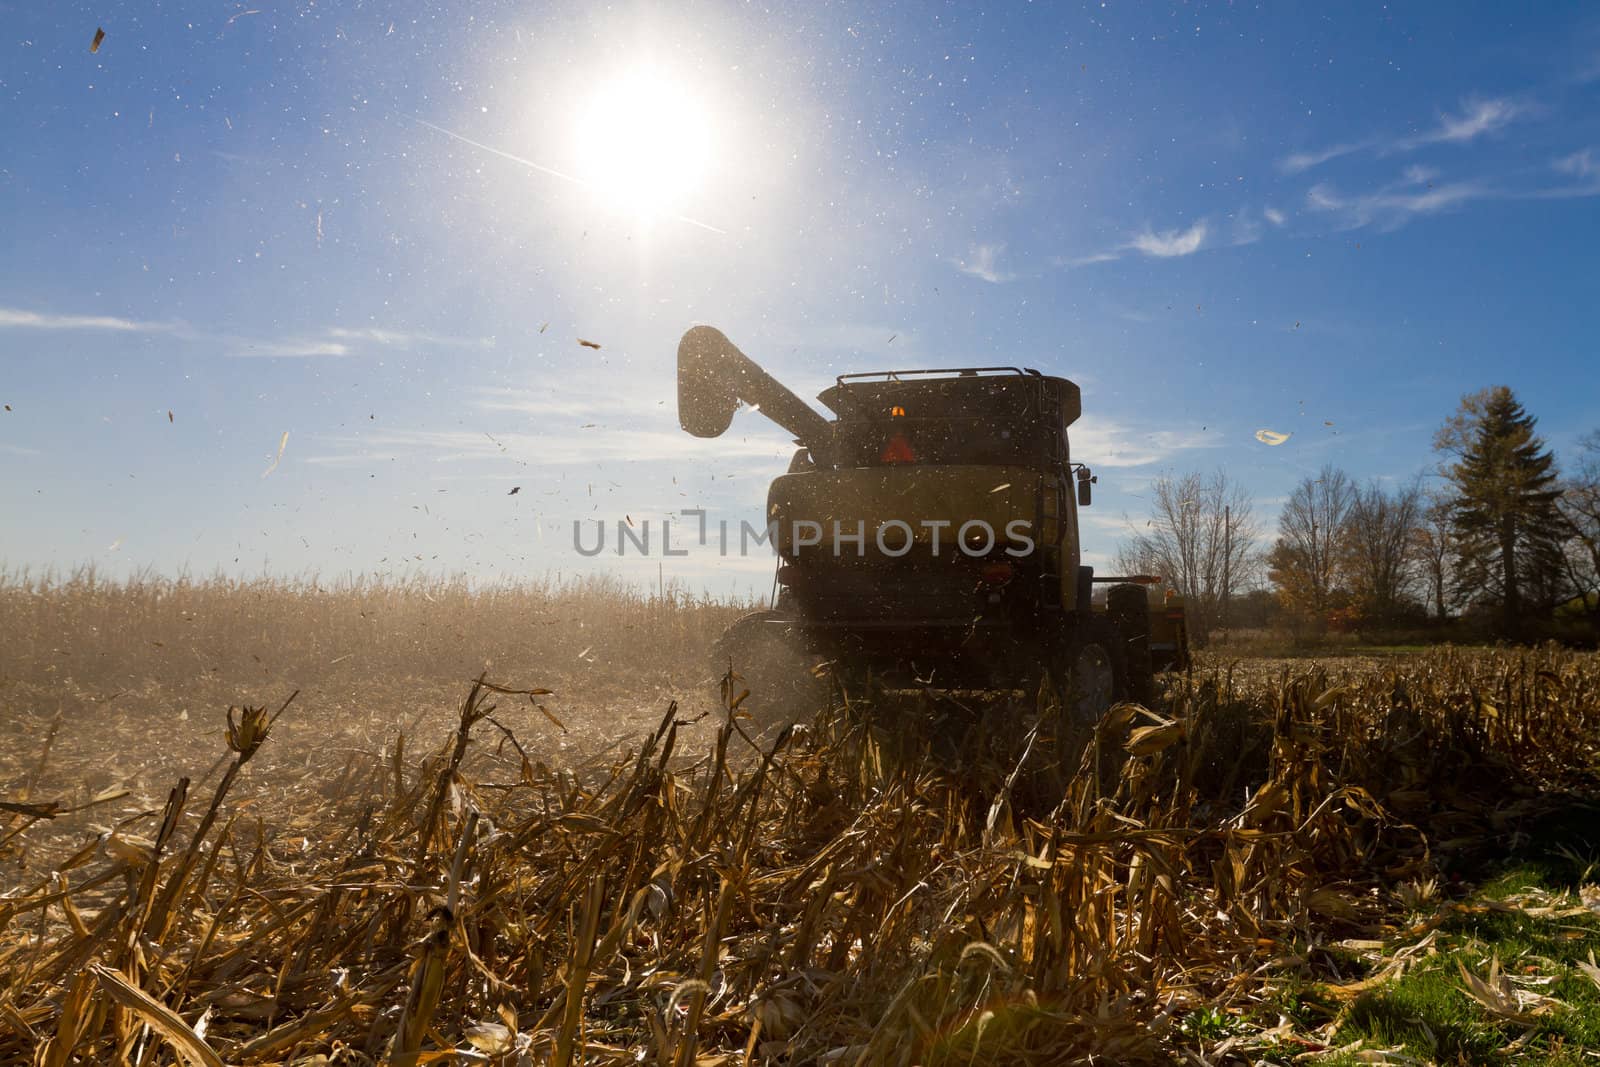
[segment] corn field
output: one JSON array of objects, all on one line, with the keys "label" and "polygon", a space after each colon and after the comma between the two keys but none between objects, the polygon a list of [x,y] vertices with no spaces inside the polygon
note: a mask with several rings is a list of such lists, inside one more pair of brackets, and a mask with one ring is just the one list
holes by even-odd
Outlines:
[{"label": "corn field", "polygon": [[[608,727],[607,695],[652,672],[687,691],[705,681],[704,652],[729,607],[544,589],[541,604],[600,632],[594,612],[637,628],[587,643],[619,658],[578,722],[563,722],[561,685],[584,684],[582,640],[551,626],[541,645],[513,646],[514,614],[464,588],[363,592],[387,617],[366,633],[357,591],[166,589],[160,594],[10,581],[0,592],[7,614],[0,830],[0,1062],[42,1064],[824,1064],[1278,1062],[1330,1050],[1340,1011],[1316,1024],[1285,1018],[1207,1040],[1185,1022],[1200,1012],[1254,1019],[1285,983],[1313,984],[1334,1005],[1350,1003],[1375,980],[1326,949],[1400,938],[1421,945],[1454,910],[1449,872],[1514,847],[1527,825],[1592,786],[1600,734],[1600,658],[1555,649],[1445,650],[1393,660],[1297,665],[1211,663],[1169,681],[1155,708],[1119,704],[1100,724],[1065,795],[1025,806],[1007,793],[1005,771],[935,754],[950,708],[931,695],[833,693],[811,721],[775,729],[736,672],[701,707],[666,696],[636,732]],[[460,678],[449,714],[424,719],[386,672],[406,676],[382,630],[447,634],[416,674],[458,669],[478,639],[502,651]],[[137,685],[236,693],[172,722],[173,698],[112,715],[92,698],[152,656],[143,640],[201,661]],[[328,675],[296,694],[286,663],[348,655],[372,660],[361,679],[383,698],[331,712]],[[238,620],[221,666],[185,638],[186,613]],[[156,762],[168,781],[93,773],[173,737],[191,738]]]}]

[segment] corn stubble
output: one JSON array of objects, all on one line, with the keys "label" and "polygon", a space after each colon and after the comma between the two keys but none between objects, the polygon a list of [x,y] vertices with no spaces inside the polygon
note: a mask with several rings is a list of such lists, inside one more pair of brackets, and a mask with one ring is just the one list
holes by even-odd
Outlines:
[{"label": "corn stubble", "polygon": [[[229,806],[234,773],[272,740],[275,718],[254,707],[228,717],[228,772],[201,806],[196,786],[180,780],[143,839],[112,832],[0,902],[0,1061],[44,1064],[389,1063],[832,1064],[1159,1062],[1206,1050],[1179,1024],[1202,1007],[1236,1018],[1257,1008],[1280,981],[1320,982],[1335,1001],[1360,991],[1317,946],[1337,941],[1428,937],[1448,911],[1430,878],[1454,854],[1496,845],[1595,767],[1600,661],[1552,650],[1440,652],[1357,671],[1236,674],[1225,665],[1174,682],[1158,709],[1115,708],[1083,752],[1080,772],[1051,812],[1021,809],[979,782],[1004,782],[1005,768],[949,768],[891,726],[906,709],[836,702],[815,721],[760,743],[748,728],[738,678],[727,678],[721,724],[708,751],[681,751],[684,718],[673,704],[643,742],[601,767],[550,769],[495,716],[497,703],[537,701],[540,691],[472,682],[460,706],[455,733],[418,763],[403,742],[339,776],[317,816],[277,828]],[[1334,1023],[1298,1031],[1289,1021],[1211,1052],[1326,1049]],[[23,849],[40,814],[7,810],[9,849]],[[1469,989],[1484,999],[1506,999],[1494,974]],[[498,761],[473,763],[473,749],[492,749]]]}]

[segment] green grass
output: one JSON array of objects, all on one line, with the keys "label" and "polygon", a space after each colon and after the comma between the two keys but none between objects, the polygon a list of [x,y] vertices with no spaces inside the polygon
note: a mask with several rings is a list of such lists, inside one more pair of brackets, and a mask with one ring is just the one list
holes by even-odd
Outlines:
[{"label": "green grass", "polygon": [[[1439,1063],[1504,1064],[1573,1064],[1594,1062],[1593,1052],[1600,1049],[1600,989],[1575,964],[1600,950],[1600,914],[1559,918],[1530,916],[1519,911],[1492,911],[1488,904],[1536,890],[1566,894],[1565,901],[1575,905],[1573,874],[1594,873],[1579,859],[1554,855],[1508,869],[1482,886],[1469,905],[1475,909],[1449,918],[1440,929],[1437,954],[1412,967],[1397,981],[1361,996],[1351,1007],[1332,1043],[1339,1048],[1359,1039],[1368,1048],[1400,1048],[1406,1054]],[[1486,975],[1492,958],[1498,958],[1503,972],[1518,978],[1556,978],[1552,985],[1532,987],[1565,1006],[1528,1024],[1497,1019],[1466,994],[1457,963],[1479,976]],[[1509,1047],[1527,1035],[1518,1048]]]}]

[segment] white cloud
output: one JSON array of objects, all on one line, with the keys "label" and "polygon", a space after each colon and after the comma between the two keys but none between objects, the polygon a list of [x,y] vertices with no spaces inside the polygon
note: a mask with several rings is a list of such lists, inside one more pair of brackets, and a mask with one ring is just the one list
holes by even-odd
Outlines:
[{"label": "white cloud", "polygon": [[1206,237],[1208,228],[1205,221],[1200,221],[1187,230],[1172,230],[1156,233],[1148,229],[1133,238],[1128,246],[1148,256],[1163,258],[1180,257],[1192,254],[1200,249]]},{"label": "white cloud", "polygon": [[[442,464],[479,461],[510,462],[532,469],[561,466],[591,466],[614,462],[721,463],[731,468],[759,459],[768,469],[788,458],[793,450],[780,429],[769,425],[758,435],[746,435],[734,430],[716,440],[701,440],[676,429],[625,429],[605,425],[554,434],[511,432],[455,431],[394,431],[330,437],[336,451],[309,457],[306,462],[331,466],[359,466],[404,455],[421,456]],[[673,425],[664,414],[662,427]]]},{"label": "white cloud", "polygon": [[978,244],[972,248],[967,259],[953,261],[958,270],[965,274],[979,278],[984,281],[997,284],[1012,281],[1016,275],[999,269],[998,261],[1005,249],[1004,243]]},{"label": "white cloud", "polygon": [[1218,436],[1156,429],[1141,425],[1132,425],[1108,416],[1089,414],[1073,424],[1069,431],[1073,457],[1093,467],[1117,468],[1149,466],[1161,463],[1183,452],[1217,446]]},{"label": "white cloud", "polygon": [[291,340],[278,341],[237,341],[237,347],[229,354],[242,357],[340,357],[350,355],[353,349],[341,342],[313,339]]},{"label": "white cloud", "polygon": [[400,331],[375,327],[357,328],[332,327],[326,331],[327,337],[342,341],[363,341],[388,346],[423,345],[494,347],[494,338],[465,338],[419,332]]},{"label": "white cloud", "polygon": [[1232,214],[1232,230],[1230,240],[1234,246],[1241,246],[1255,243],[1261,239],[1263,228],[1261,220],[1252,209],[1245,207]]},{"label": "white cloud", "polygon": [[1595,159],[1595,148],[1586,148],[1554,161],[1552,165],[1557,172],[1581,178],[1600,177],[1600,160]]},{"label": "white cloud", "polygon": [[1054,266],[1061,267],[1076,267],[1120,260],[1121,253],[1113,251],[1108,251],[1077,257],[1054,257],[1051,261]]},{"label": "white cloud", "polygon": [[53,330],[102,331],[145,333],[170,333],[182,330],[180,324],[134,320],[111,316],[50,314],[11,308],[0,308],[0,328],[19,328]]},{"label": "white cloud", "polygon": [[1335,159],[1373,147],[1374,141],[1363,141],[1336,145],[1322,150],[1293,153],[1279,161],[1279,169],[1286,173],[1292,174],[1299,173]]},{"label": "white cloud", "polygon": [[1552,169],[1575,180],[1569,183],[1522,194],[1529,199],[1567,199],[1600,196],[1600,159],[1596,148],[1585,148],[1552,161]]},{"label": "white cloud", "polygon": [[1440,213],[1475,200],[1488,199],[1503,195],[1487,185],[1476,182],[1461,182],[1432,186],[1420,191],[1412,191],[1413,181],[1403,180],[1383,187],[1372,193],[1348,197],[1340,194],[1328,183],[1320,183],[1307,191],[1307,206],[1316,211],[1341,215],[1343,227],[1352,229],[1375,225],[1388,230],[1399,228],[1416,216]]},{"label": "white cloud", "polygon": [[40,450],[28,447],[4,443],[0,443],[0,454],[6,454],[22,456],[37,456],[42,454]]},{"label": "white cloud", "polygon": [[415,345],[471,345],[493,347],[493,339],[487,338],[474,340],[372,327],[362,328],[331,327],[306,336],[277,339],[243,337],[232,334],[200,330],[181,322],[161,322],[102,315],[64,314],[0,307],[0,328],[138,334],[163,334],[189,341],[222,345],[230,355],[251,357],[339,357],[358,354],[362,344],[389,347]]},{"label": "white cloud", "polygon": [[1524,112],[1524,107],[1506,98],[1470,101],[1461,115],[1443,115],[1438,126],[1431,134],[1424,135],[1417,143],[1447,142],[1454,143],[1467,143],[1482,135],[1502,128]]},{"label": "white cloud", "polygon": [[1286,215],[1281,211],[1271,207],[1267,207],[1263,209],[1263,216],[1274,226],[1282,226],[1286,221]]},{"label": "white cloud", "polygon": [[630,395],[619,388],[599,389],[583,392],[541,386],[536,388],[488,387],[477,389],[480,398],[474,405],[484,411],[513,412],[547,418],[581,419],[591,421],[614,420],[621,416],[632,418],[659,416],[671,418],[675,410],[675,400],[648,392]]},{"label": "white cloud", "polygon": [[1498,131],[1530,111],[1526,104],[1505,97],[1476,98],[1465,101],[1460,114],[1443,114],[1433,128],[1423,133],[1407,137],[1377,137],[1334,145],[1324,149],[1293,153],[1278,161],[1279,170],[1290,174],[1300,173],[1341,157],[1369,151],[1382,155],[1412,151],[1427,145],[1440,143],[1467,144],[1484,135]]}]

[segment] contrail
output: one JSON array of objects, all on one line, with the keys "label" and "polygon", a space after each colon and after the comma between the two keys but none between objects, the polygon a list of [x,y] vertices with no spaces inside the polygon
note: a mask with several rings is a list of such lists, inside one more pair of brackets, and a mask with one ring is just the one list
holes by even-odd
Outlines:
[{"label": "contrail", "polygon": [[[593,189],[593,184],[580,178],[468,138],[412,114],[412,119],[423,126],[473,147],[561,180],[586,188]],[[690,217],[674,214],[671,218],[720,235],[726,235],[726,231]]]}]

